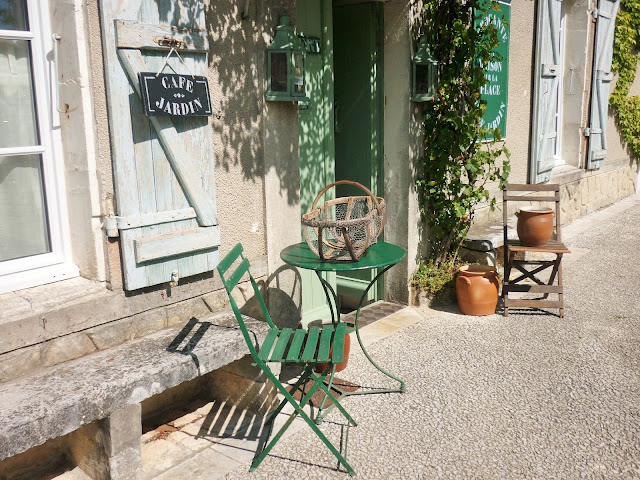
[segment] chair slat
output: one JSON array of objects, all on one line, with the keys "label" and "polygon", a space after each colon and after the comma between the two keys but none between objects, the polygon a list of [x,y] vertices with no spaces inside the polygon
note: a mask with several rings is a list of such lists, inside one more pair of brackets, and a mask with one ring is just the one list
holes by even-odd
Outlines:
[{"label": "chair slat", "polygon": [[320,334],[320,329],[317,327],[311,327],[307,336],[306,344],[302,355],[300,359],[301,361],[305,362],[314,360],[316,352],[317,342],[318,344],[318,338]]},{"label": "chair slat", "polygon": [[248,259],[244,259],[229,278],[227,280],[225,284],[229,290],[233,289],[248,270],[250,265]]},{"label": "chair slat", "polygon": [[221,273],[225,273],[243,251],[243,246],[239,242],[225,257],[225,258],[220,261],[217,268]]},{"label": "chair slat", "polygon": [[262,360],[265,361],[269,358],[269,354],[271,351],[274,342],[280,332],[279,328],[269,330],[265,339],[258,353],[258,357]]},{"label": "chair slat", "polygon": [[287,361],[298,361],[299,359],[300,352],[306,333],[306,331],[302,329],[297,329],[294,334],[293,339],[286,358]]},{"label": "chair slat", "polygon": [[333,344],[332,363],[340,363],[343,361],[344,351],[344,338],[346,334],[347,328],[347,324],[341,322],[336,329],[334,336]]},{"label": "chair slat", "polygon": [[278,340],[271,356],[271,361],[279,362],[283,361],[284,352],[292,333],[292,328],[283,328],[279,336]]},{"label": "chair slat", "polygon": [[507,201],[533,202],[551,202],[555,203],[555,202],[560,200],[559,194],[556,194],[552,196],[548,195],[549,196],[542,196],[538,195],[534,196],[519,196],[505,195],[503,199]]},{"label": "chair slat", "polygon": [[559,190],[559,184],[507,184],[503,190],[510,191],[554,191]]},{"label": "chair slat", "polygon": [[320,339],[317,357],[316,356],[317,361],[322,362],[329,362],[329,354],[330,352],[332,335],[334,330],[333,325],[324,325],[322,329],[322,333]]}]

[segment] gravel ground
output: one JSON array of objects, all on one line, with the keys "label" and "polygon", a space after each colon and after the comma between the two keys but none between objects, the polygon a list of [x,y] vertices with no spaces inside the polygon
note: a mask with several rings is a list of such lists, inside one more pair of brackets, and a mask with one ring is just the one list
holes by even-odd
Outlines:
[{"label": "gravel ground", "polygon": [[[384,366],[407,381],[408,391],[403,394],[388,394],[346,398],[344,405],[360,424],[349,431],[348,459],[360,479],[410,478],[477,479],[625,479],[640,478],[640,305],[638,282],[640,275],[640,201],[633,201],[629,208],[565,241],[582,256],[564,262],[566,316],[562,319],[553,313],[514,309],[507,319],[499,315],[471,317],[443,311],[373,344],[368,351]],[[346,471],[337,471],[334,457],[309,428],[304,429],[279,443],[256,471],[249,476],[247,463],[226,476],[230,479],[323,478],[348,478]],[[367,385],[393,385],[368,364],[358,348],[354,348],[349,367],[340,376]],[[333,411],[320,428],[338,445],[344,420]]]}]

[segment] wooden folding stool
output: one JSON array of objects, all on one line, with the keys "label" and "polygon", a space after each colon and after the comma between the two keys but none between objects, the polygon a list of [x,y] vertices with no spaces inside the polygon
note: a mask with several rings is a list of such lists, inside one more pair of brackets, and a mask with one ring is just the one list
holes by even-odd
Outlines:
[{"label": "wooden folding stool", "polygon": [[[508,316],[510,307],[559,308],[560,317],[564,317],[564,306],[561,262],[563,255],[571,252],[561,240],[560,201],[560,188],[558,184],[523,185],[515,184],[508,184],[503,191],[504,270],[504,276],[502,290],[502,295],[504,310],[504,316]],[[525,246],[518,240],[508,240],[508,202],[555,202],[555,223],[554,227],[555,235],[547,244],[537,247]],[[540,298],[530,299],[510,298],[508,294],[517,292],[540,293],[544,295]],[[526,255],[531,253],[546,253],[556,255],[553,260],[526,259]],[[552,268],[549,280],[545,282],[539,278],[540,273]],[[511,280],[511,274],[515,269],[521,275]],[[558,300],[548,300],[549,294],[558,294]],[[535,195],[523,195],[532,191]],[[525,258],[518,258],[520,253]],[[514,196],[513,192],[519,193]]]}]

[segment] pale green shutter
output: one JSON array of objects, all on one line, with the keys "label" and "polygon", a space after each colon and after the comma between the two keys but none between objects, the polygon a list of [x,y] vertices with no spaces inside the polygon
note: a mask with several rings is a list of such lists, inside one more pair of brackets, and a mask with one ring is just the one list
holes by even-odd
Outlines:
[{"label": "pale green shutter", "polygon": [[133,290],[212,270],[218,263],[219,230],[216,212],[214,166],[212,139],[207,117],[148,117],[143,114],[137,75],[141,71],[158,71],[168,52],[159,48],[155,38],[170,37],[186,41],[187,49],[179,51],[187,67],[174,55],[168,63],[178,73],[207,75],[207,56],[208,46],[204,15],[204,0],[177,2],[100,0],[108,107],[117,210],[117,222],[121,243],[125,289]]},{"label": "pale green shutter", "polygon": [[619,6],[619,0],[599,0],[596,12],[597,17],[592,80],[592,89],[589,127],[585,132],[589,139],[586,169],[596,169],[600,168],[607,154],[606,132],[608,115],[608,105],[612,75],[611,69],[615,23],[616,16]]},{"label": "pale green shutter", "polygon": [[538,5],[536,44],[534,96],[532,127],[531,158],[529,183],[542,183],[549,181],[555,162],[555,158],[559,125],[557,116],[559,96],[559,84],[562,67],[560,63],[560,44],[561,0],[539,0]]}]

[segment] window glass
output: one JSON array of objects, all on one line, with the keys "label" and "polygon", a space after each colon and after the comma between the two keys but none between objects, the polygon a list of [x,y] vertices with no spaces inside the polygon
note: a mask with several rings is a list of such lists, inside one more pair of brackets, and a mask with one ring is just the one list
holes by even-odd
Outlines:
[{"label": "window glass", "polygon": [[5,156],[0,157],[0,216],[0,261],[9,260],[44,253],[51,251],[46,211],[42,170],[41,155],[27,155]]},{"label": "window glass", "polygon": [[30,42],[26,40],[14,40],[0,39],[0,148],[32,146],[39,144],[37,130],[31,66]]},{"label": "window glass", "polygon": [[426,65],[416,65],[416,94],[426,94],[430,93],[429,88],[430,90],[431,83],[429,80],[429,67]]},{"label": "window glass", "polygon": [[304,56],[301,54],[294,54],[294,93],[299,94],[305,94],[304,75]]},{"label": "window glass", "polygon": [[26,0],[0,0],[0,30],[16,30],[23,31],[28,30],[28,25],[26,11]]},{"label": "window glass", "polygon": [[287,54],[282,52],[271,52],[271,90],[275,92],[287,92]]}]

